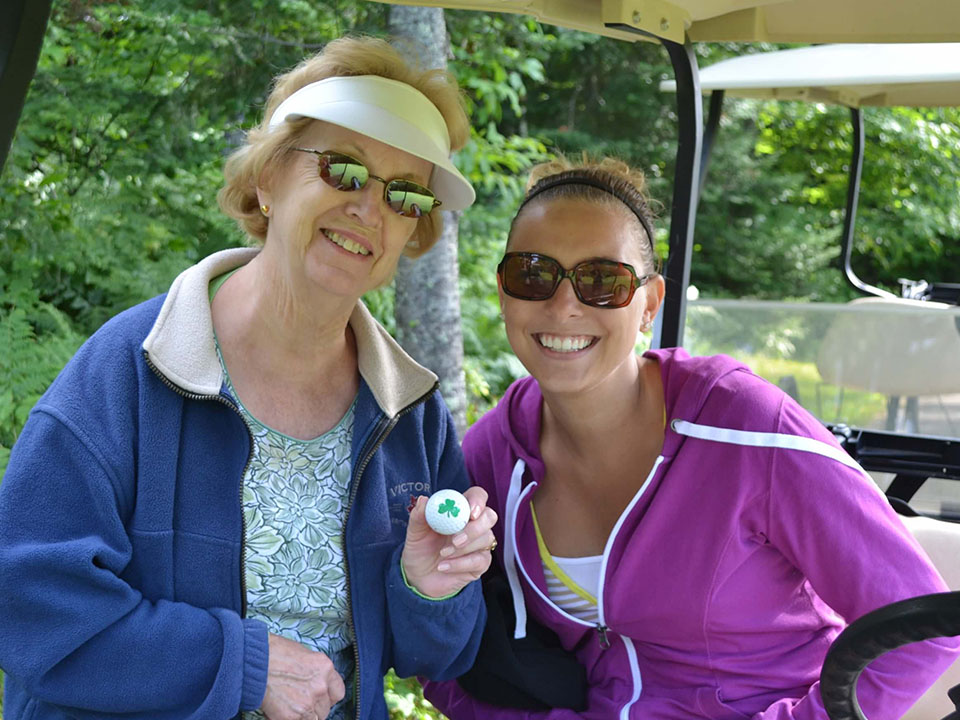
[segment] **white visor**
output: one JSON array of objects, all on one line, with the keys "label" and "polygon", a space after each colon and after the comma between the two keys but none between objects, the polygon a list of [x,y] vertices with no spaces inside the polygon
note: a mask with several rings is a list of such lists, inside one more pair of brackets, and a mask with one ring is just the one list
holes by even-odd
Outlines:
[{"label": "white visor", "polygon": [[306,117],[324,121],[359,133],[428,161],[434,165],[429,186],[442,204],[441,210],[463,210],[475,201],[475,192],[472,186],[450,161],[450,141],[446,124],[441,113],[427,97],[408,84],[374,75],[331,77],[302,87],[282,102],[270,119],[269,128],[274,127],[286,121]]}]

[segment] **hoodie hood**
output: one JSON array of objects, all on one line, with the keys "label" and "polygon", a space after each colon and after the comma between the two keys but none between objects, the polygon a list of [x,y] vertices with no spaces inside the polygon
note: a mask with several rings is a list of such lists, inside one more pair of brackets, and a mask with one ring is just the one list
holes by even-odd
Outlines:
[{"label": "hoodie hood", "polygon": [[[657,361],[660,367],[668,421],[678,419],[696,422],[711,391],[727,375],[740,371],[751,372],[746,365],[728,356],[692,357],[681,347],[646,351],[642,356]],[[543,399],[537,380],[529,376],[512,383],[498,405],[499,428],[515,456],[523,460],[534,476],[539,477],[543,474],[543,464],[539,452]],[[669,431],[665,440],[663,455],[672,456],[683,438]]]},{"label": "hoodie hood", "polygon": [[685,436],[669,431],[674,420],[697,421],[711,392],[720,381],[732,373],[741,372],[751,372],[746,365],[726,355],[702,357],[692,357],[682,347],[646,351],[642,357],[656,360],[660,366],[668,425],[662,454],[667,457],[674,456]]}]

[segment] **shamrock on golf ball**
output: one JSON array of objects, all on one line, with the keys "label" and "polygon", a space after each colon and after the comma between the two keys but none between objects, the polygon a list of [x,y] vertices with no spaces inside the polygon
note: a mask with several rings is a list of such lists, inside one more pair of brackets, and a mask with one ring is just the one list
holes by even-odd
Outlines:
[{"label": "shamrock on golf ball", "polygon": [[444,489],[438,491],[429,497],[425,510],[426,521],[433,530],[442,535],[453,535],[463,530],[470,518],[470,505],[464,495],[455,490],[449,489]]}]

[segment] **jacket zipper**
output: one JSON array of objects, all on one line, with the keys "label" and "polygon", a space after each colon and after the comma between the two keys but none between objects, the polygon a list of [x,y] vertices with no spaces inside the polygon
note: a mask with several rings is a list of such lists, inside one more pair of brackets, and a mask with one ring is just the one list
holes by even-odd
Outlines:
[{"label": "jacket zipper", "polygon": [[[238,483],[238,494],[240,513],[241,527],[240,566],[240,581],[241,589],[240,604],[241,608],[240,613],[241,618],[245,618],[247,611],[247,590],[245,578],[245,569],[246,537],[247,529],[243,507],[243,480],[250,465],[253,453],[253,437],[245,420],[236,405],[221,395],[203,395],[186,391],[173,383],[152,363],[147,352],[143,351],[143,356],[147,365],[157,376],[164,385],[177,394],[188,399],[199,401],[213,401],[218,402],[232,409],[240,418],[248,432],[248,457]],[[237,714],[234,720],[240,720],[244,717],[242,711]]]},{"label": "jacket zipper", "polygon": [[[598,607],[599,619],[596,624],[588,622],[568,613],[553,602],[546,593],[537,586],[527,571],[519,554],[519,550],[515,548],[515,560],[521,572],[526,579],[528,584],[553,611],[570,621],[579,625],[593,628],[597,631],[600,647],[603,652],[611,646],[610,636],[611,630],[605,623],[602,610],[602,592],[598,594]],[[635,648],[631,639],[623,635],[617,634],[624,645],[627,657],[633,691],[631,698],[620,707],[619,720],[629,720],[629,711],[639,698],[642,691],[642,678],[640,674]],[[529,490],[535,489],[538,483],[535,481],[528,486]],[[520,497],[521,502],[525,496],[526,491]]]},{"label": "jacket zipper", "polygon": [[347,541],[347,525],[359,485],[360,478],[370,460],[402,417],[433,395],[439,387],[439,383],[435,383],[429,391],[402,409],[393,418],[381,417],[370,438],[358,464],[354,469],[348,505],[341,534],[341,540],[344,551],[344,563],[348,616],[351,630],[354,636],[353,648],[356,672],[353,691],[355,720],[360,720],[359,709],[360,711],[359,694],[361,674],[360,669],[359,638],[355,630]]},{"label": "jacket zipper", "polygon": [[[572,623],[586,627],[599,630],[602,626],[601,645],[606,642],[605,648],[610,646],[606,640],[606,631],[610,629],[600,623],[595,624],[579,618],[567,612],[550,599],[548,594],[537,586],[528,572],[520,555],[519,548],[514,546],[516,564],[529,585],[533,590],[553,611]],[[533,481],[522,491],[517,502],[519,506],[539,485],[538,481]],[[518,537],[516,525],[519,521],[519,512],[514,519],[513,536]]]},{"label": "jacket zipper", "polygon": [[[659,454],[641,487],[621,514],[610,535],[605,546],[601,566],[600,581],[597,594],[598,622],[594,625],[569,614],[553,602],[545,592],[541,591],[533,581],[523,564],[518,547],[514,548],[516,562],[531,588],[556,612],[577,624],[595,627],[601,649],[606,651],[611,645],[609,636],[610,628],[606,625],[603,608],[604,582],[609,553],[624,521],[629,515],[652,481],[665,457]],[[634,691],[632,698],[621,709],[621,719],[626,720],[629,715],[629,710],[639,697],[642,690],[642,682],[633,642],[625,636],[619,635],[626,649]],[[521,501],[540,484],[534,480],[520,495],[517,502]],[[515,518],[513,530],[514,535],[518,535]]]},{"label": "jacket zipper", "polygon": [[604,624],[601,623],[597,625],[597,629],[599,637],[599,644],[602,650],[607,650],[610,646],[610,642],[608,638],[608,634],[609,628]]}]

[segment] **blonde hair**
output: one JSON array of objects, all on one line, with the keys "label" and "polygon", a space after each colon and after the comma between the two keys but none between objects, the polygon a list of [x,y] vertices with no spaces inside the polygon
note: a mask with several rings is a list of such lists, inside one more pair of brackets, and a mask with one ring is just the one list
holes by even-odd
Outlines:
[{"label": "blonde hair", "polygon": [[[436,106],[445,120],[450,137],[452,151],[462,148],[469,136],[469,125],[460,91],[452,75],[444,70],[415,67],[385,40],[369,37],[345,37],[330,42],[321,51],[275,79],[261,123],[248,133],[245,144],[229,157],[224,168],[225,184],[218,194],[218,202],[224,213],[236,219],[241,228],[255,241],[261,243],[266,239],[268,220],[260,211],[256,190],[261,177],[271,171],[280,158],[298,144],[298,139],[313,120],[306,118],[284,123],[270,131],[267,123],[280,103],[302,87],[330,77],[343,76],[376,75],[408,84],[422,93]],[[431,248],[442,232],[442,215],[437,211],[420,218],[403,254],[416,258]]]},{"label": "blonde hair", "polygon": [[[605,157],[598,161],[590,160],[585,153],[578,164],[561,155],[552,161],[536,165],[531,169],[524,198],[511,224],[510,233],[511,237],[514,225],[529,204],[556,199],[580,200],[629,212],[630,217],[642,216],[646,222],[646,227],[638,218],[634,228],[643,263],[641,273],[659,272],[661,262],[654,245],[654,237],[647,232],[647,228],[654,229],[655,215],[651,207],[654,202],[647,193],[645,176],[643,172],[616,158]],[[609,189],[576,182],[577,179],[583,179]],[[569,182],[553,185],[553,183],[564,180]]]}]

